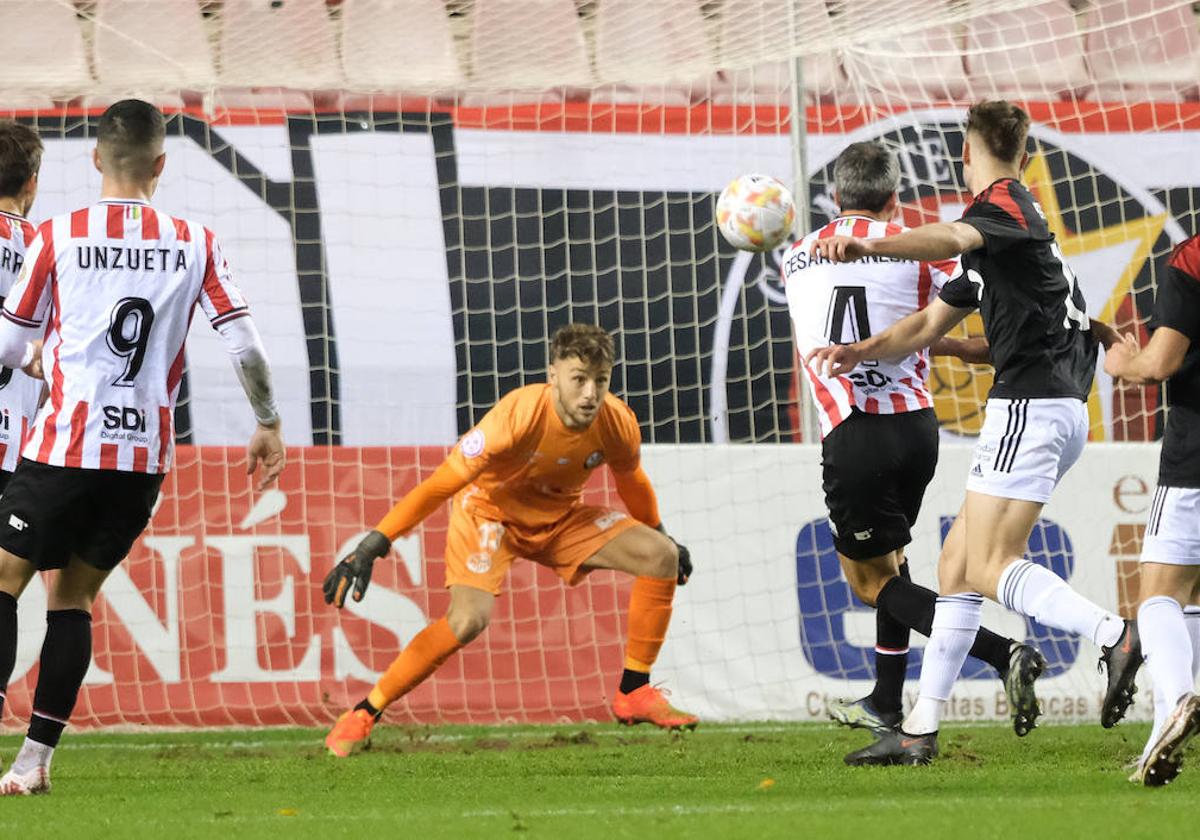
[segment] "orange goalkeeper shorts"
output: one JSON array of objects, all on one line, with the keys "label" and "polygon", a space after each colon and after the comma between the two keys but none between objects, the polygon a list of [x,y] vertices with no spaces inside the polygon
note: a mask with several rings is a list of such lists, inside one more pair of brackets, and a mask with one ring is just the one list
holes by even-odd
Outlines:
[{"label": "orange goalkeeper shorts", "polygon": [[533,530],[510,527],[463,509],[460,499],[455,498],[449,524],[445,557],[446,571],[446,586],[465,585],[499,595],[503,581],[514,560],[520,558],[531,560],[551,569],[569,585],[579,584],[590,570],[582,567],[586,561],[620,534],[641,524],[624,512],[597,506],[577,506],[551,527]]}]

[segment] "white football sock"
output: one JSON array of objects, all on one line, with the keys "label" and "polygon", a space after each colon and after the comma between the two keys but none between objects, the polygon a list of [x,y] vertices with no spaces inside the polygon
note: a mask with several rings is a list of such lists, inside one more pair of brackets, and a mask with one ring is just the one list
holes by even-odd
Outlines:
[{"label": "white football sock", "polygon": [[1146,759],[1152,745],[1156,742],[1165,720],[1173,708],[1166,700],[1163,692],[1156,688],[1153,692],[1154,716],[1153,727],[1142,754],[1142,761]]},{"label": "white football sock", "polygon": [[1016,560],[1002,572],[997,585],[997,600],[1009,609],[1034,619],[1046,626],[1090,638],[1097,646],[1112,647],[1120,638],[1125,626],[1123,620],[1075,592],[1066,582],[1044,567],[1024,560]]},{"label": "white football sock", "polygon": [[1192,691],[1194,687],[1192,672],[1192,647],[1180,604],[1173,597],[1157,596],[1144,600],[1138,611],[1137,621],[1146,666],[1153,682],[1156,695],[1161,691],[1168,709],[1173,709],[1182,696]]},{"label": "white football sock", "polygon": [[1200,606],[1186,606],[1183,612],[1191,641],[1193,654],[1192,665],[1193,682],[1200,678]]},{"label": "white football sock", "polygon": [[971,592],[957,595],[939,597],[936,603],[931,633],[923,655],[918,701],[902,725],[903,732],[914,735],[930,733],[938,731],[943,710],[981,625],[982,596]]},{"label": "white football sock", "polygon": [[11,768],[12,772],[22,774],[28,773],[39,766],[49,769],[55,748],[26,738]]}]

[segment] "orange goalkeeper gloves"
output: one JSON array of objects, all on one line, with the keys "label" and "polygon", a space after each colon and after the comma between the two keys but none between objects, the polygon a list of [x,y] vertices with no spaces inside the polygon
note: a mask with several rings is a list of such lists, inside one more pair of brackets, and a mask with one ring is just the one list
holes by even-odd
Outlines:
[{"label": "orange goalkeeper gloves", "polygon": [[361,540],[352,553],[340,561],[325,578],[323,584],[324,601],[342,609],[347,594],[353,586],[353,598],[355,602],[361,601],[370,582],[374,561],[388,554],[391,548],[390,540],[381,532],[373,530]]}]

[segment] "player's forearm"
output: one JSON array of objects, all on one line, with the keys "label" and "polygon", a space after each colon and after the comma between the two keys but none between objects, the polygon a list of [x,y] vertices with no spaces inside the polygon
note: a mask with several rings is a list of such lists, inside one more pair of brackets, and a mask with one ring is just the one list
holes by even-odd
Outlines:
[{"label": "player's forearm", "polygon": [[39,336],[40,330],[23,327],[6,318],[0,318],[0,366],[16,369],[24,368],[32,361],[35,350],[34,342]]},{"label": "player's forearm", "polygon": [[639,521],[653,528],[658,528],[661,524],[656,495],[649,479],[640,466],[631,472],[613,472],[617,492],[631,515]]},{"label": "player's forearm", "polygon": [[887,359],[900,358],[930,346],[943,335],[929,316],[929,309],[925,309],[908,316],[880,333],[856,344],[866,359]]},{"label": "player's forearm", "polygon": [[955,257],[982,244],[981,236],[968,225],[960,223],[935,223],[925,225],[894,235],[866,241],[868,252],[872,255],[929,262],[945,260]]},{"label": "player's forearm", "polygon": [[1111,325],[1093,318],[1089,318],[1089,327],[1097,339],[1106,350],[1110,348],[1116,343],[1120,341],[1120,334]]},{"label": "player's forearm", "polygon": [[225,343],[236,373],[259,424],[270,427],[278,424],[279,416],[273,392],[269,362],[258,332],[251,317],[241,317],[221,324],[217,329]]},{"label": "player's forearm", "polygon": [[981,337],[975,337],[963,339],[942,337],[936,340],[930,345],[930,354],[937,356],[949,356],[957,358],[970,364],[990,364],[990,348],[986,339]]},{"label": "player's forearm", "polygon": [[434,473],[410,492],[385,515],[375,528],[391,540],[406,534],[467,485],[470,481],[461,477],[448,463],[443,462]]}]

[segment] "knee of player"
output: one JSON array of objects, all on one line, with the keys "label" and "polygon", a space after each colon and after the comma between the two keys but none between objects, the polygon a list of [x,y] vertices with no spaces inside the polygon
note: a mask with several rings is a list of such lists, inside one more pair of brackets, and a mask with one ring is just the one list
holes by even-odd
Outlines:
[{"label": "knee of player", "polygon": [[873,608],[876,606],[879,593],[889,578],[859,578],[851,581],[851,588],[855,596],[866,605]]},{"label": "knee of player", "polygon": [[655,548],[649,560],[654,569],[652,576],[663,578],[672,578],[678,575],[679,552],[676,544],[669,538],[656,534],[657,538]]},{"label": "knee of player", "polygon": [[484,612],[469,610],[459,610],[451,609],[447,615],[447,621],[453,634],[458,641],[465,644],[479,636],[487,627],[490,621],[490,615]]}]

